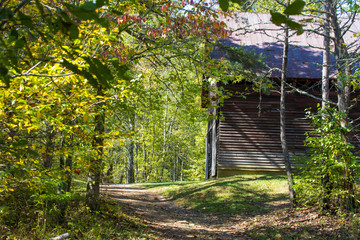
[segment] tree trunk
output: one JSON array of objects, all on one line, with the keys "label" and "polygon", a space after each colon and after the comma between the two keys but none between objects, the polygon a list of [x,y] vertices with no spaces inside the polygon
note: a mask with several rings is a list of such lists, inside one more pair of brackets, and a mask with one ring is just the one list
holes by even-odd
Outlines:
[{"label": "tree trunk", "polygon": [[140,143],[136,142],[135,147],[135,152],[134,161],[135,171],[134,169],[135,173],[135,182],[139,182],[139,163],[138,158],[139,150],[140,146],[139,148],[139,144]]},{"label": "tree trunk", "polygon": [[206,141],[206,175],[206,179],[210,179],[211,177],[211,163],[212,165],[211,156],[211,124],[212,120],[208,120],[207,124]]},{"label": "tree trunk", "polygon": [[184,163],[183,158],[180,158],[181,164],[180,180],[181,181],[183,181],[183,177]]},{"label": "tree trunk", "polygon": [[[128,148],[128,156],[127,181],[128,185],[129,183],[133,183],[135,182],[134,171],[134,143],[133,136],[131,136],[131,137]],[[135,129],[135,114],[130,120],[130,130],[133,132]]]},{"label": "tree trunk", "polygon": [[295,195],[293,185],[293,178],[291,166],[290,158],[287,145],[286,134],[286,120],[285,116],[286,112],[286,91],[285,87],[286,83],[287,65],[288,56],[289,38],[289,30],[287,26],[285,28],[285,32],[283,48],[282,64],[281,83],[281,87],[280,110],[280,135],[281,143],[286,170],[287,175],[288,179],[289,189],[289,194],[291,206],[294,207],[295,205]]},{"label": "tree trunk", "polygon": [[148,169],[147,167],[148,163],[147,158],[147,154],[145,140],[143,140],[143,181],[145,181],[145,183],[148,179]]},{"label": "tree trunk", "polygon": [[330,52],[330,28],[329,9],[329,5],[331,1],[332,0],[327,0],[324,4],[325,19],[324,20],[324,40],[323,42],[324,46],[323,55],[322,76],[322,110],[325,110],[327,103],[329,100],[329,91],[330,93],[329,86],[329,72]]},{"label": "tree trunk", "polygon": [[60,169],[62,169],[64,170],[64,174],[62,182],[59,184],[58,188],[58,192],[61,193],[70,192],[71,185],[72,179],[72,157],[70,154],[68,157],[60,156],[59,163],[60,161]]},{"label": "tree trunk", "polygon": [[[60,156],[59,160],[60,168],[64,170],[64,174],[62,178],[62,182],[58,185],[58,191],[57,189],[58,194],[65,194],[66,192],[70,192],[72,179],[72,157],[70,154],[68,157]],[[59,223],[63,223],[65,220],[66,209],[68,205],[67,202],[61,200],[57,202],[57,206],[59,210],[59,212],[57,216],[57,219]]]},{"label": "tree trunk", "polygon": [[[90,164],[87,183],[86,202],[88,206],[89,206],[91,210],[97,210],[99,207],[100,185],[101,180],[102,160],[103,151],[104,143],[104,138],[103,136],[105,132],[105,109],[103,108],[103,104],[99,104],[96,106],[95,125],[95,135],[93,136],[92,147],[95,153],[92,157],[89,166]],[[100,85],[97,91],[97,96],[103,96],[103,86]]]},{"label": "tree trunk", "polygon": [[54,142],[53,139],[55,135],[55,134],[54,130],[52,126],[48,124],[46,124],[46,134],[45,149],[46,149],[42,156],[43,158],[43,166],[48,169],[51,169],[53,161]]},{"label": "tree trunk", "polygon": [[[324,112],[328,104],[329,98],[329,72],[330,50],[330,21],[329,10],[332,0],[326,0],[323,6],[325,14],[324,23],[324,42],[323,40],[324,47],[323,54],[322,77],[322,109]],[[323,211],[328,211],[330,208],[330,196],[332,191],[330,183],[329,171],[325,164],[324,167],[321,179],[321,184],[324,191],[322,194],[322,202],[321,206]],[[324,160],[321,161],[324,162]]]},{"label": "tree trunk", "polygon": [[[343,127],[349,127],[348,114],[350,91],[350,85],[349,75],[351,71],[348,60],[349,56],[342,32],[337,15],[337,4],[340,4],[329,0],[332,3],[329,10],[331,18],[331,23],[333,31],[334,37],[334,42],[335,56],[337,72],[337,85],[338,107],[339,112],[342,114],[341,125]],[[354,209],[356,204],[354,193],[355,184],[353,177],[353,170],[350,166],[351,163],[347,162],[344,171],[344,189],[348,192],[345,204],[344,202],[342,207],[350,210]],[[349,142],[349,138],[348,134],[342,131],[342,141]]]}]

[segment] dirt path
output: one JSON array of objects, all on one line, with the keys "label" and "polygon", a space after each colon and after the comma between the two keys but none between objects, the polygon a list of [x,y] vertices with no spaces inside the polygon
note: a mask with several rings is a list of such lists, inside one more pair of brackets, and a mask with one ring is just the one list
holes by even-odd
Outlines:
[{"label": "dirt path", "polygon": [[135,214],[145,220],[145,224],[149,226],[152,231],[162,237],[159,239],[217,239],[226,240],[247,239],[242,236],[241,222],[245,220],[240,217],[218,216],[205,214],[178,206],[171,200],[161,196],[152,191],[138,188],[132,185],[107,185],[102,187],[102,191],[110,197],[126,205],[135,212]]},{"label": "dirt path", "polygon": [[170,239],[206,239],[219,240],[262,239],[360,239],[358,227],[352,223],[350,218],[337,220],[337,218],[333,216],[320,215],[311,209],[306,209],[295,211],[290,211],[288,201],[276,203],[271,210],[267,212],[261,212],[255,213],[245,212],[230,216],[226,215],[217,215],[205,214],[179,206],[171,200],[161,196],[157,195],[154,191],[137,188],[133,185],[108,185],[102,187],[102,192],[115,199],[126,206],[148,225],[150,231],[154,233],[155,239],[165,240]]}]

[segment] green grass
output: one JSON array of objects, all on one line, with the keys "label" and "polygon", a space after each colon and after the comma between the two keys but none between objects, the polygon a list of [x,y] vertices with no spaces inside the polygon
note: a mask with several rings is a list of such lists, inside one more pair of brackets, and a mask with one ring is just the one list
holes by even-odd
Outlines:
[{"label": "green grass", "polygon": [[147,189],[154,189],[159,193],[173,199],[181,205],[200,211],[204,211],[219,214],[226,214],[250,212],[258,213],[273,210],[275,205],[286,203],[288,196],[288,186],[285,176],[261,175],[246,175],[203,181],[180,182],[158,183],[148,183],[138,185]]},{"label": "green grass", "polygon": [[[241,222],[234,221],[231,226],[241,232],[239,239],[268,239],[360,239],[360,213],[348,215],[321,215],[317,208],[307,208],[292,210],[289,208],[287,180],[285,176],[263,175],[246,175],[203,181],[197,181],[137,184],[140,187],[153,190],[162,195],[172,198],[180,205],[207,213],[213,213],[218,215],[225,214],[236,214],[243,217]],[[227,219],[232,219],[226,215],[222,215]]]}]

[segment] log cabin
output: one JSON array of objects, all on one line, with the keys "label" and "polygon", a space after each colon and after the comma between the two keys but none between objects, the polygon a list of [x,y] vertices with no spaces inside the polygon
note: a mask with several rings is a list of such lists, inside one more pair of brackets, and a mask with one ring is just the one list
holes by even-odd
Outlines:
[{"label": "log cabin", "polygon": [[[206,177],[211,178],[228,176],[243,173],[267,173],[282,174],[286,172],[280,139],[280,93],[275,88],[266,95],[255,91],[245,91],[249,84],[246,80],[236,83],[229,84],[219,83],[214,87],[223,87],[228,97],[222,104],[216,103],[218,107],[209,109],[209,113],[215,117],[208,122],[206,140]],[[247,50],[251,50],[268,58],[264,61],[272,71],[268,78],[276,84],[279,80],[281,66],[283,49],[281,42],[283,30],[271,23],[270,14],[258,13],[236,13],[233,17],[225,19],[228,28],[232,30],[232,34],[222,41],[223,44],[231,46],[242,46]],[[307,31],[300,35],[292,34],[290,38],[288,65],[287,82],[296,87],[321,98],[322,59],[323,37],[311,31]],[[304,145],[305,133],[312,129],[310,122],[305,113],[305,109],[311,108],[315,111],[319,100],[295,91],[288,91],[286,98],[286,133],[288,148],[292,161],[296,155],[305,154],[307,149]],[[360,32],[360,22],[356,21],[345,36],[346,42],[351,43],[359,40],[353,35]],[[218,59],[226,57],[226,53],[215,48],[211,55],[212,58]],[[359,137],[356,133],[351,136],[352,143],[359,148]],[[360,117],[360,108],[356,107],[351,113],[353,119]],[[306,29],[316,29],[316,21],[307,24]],[[329,97],[336,100],[335,86],[333,86]],[[336,74],[332,67],[330,79],[336,79]],[[306,17],[296,16],[296,20],[300,21]],[[330,64],[335,65],[333,56]],[[211,99],[212,92],[208,93]]]}]

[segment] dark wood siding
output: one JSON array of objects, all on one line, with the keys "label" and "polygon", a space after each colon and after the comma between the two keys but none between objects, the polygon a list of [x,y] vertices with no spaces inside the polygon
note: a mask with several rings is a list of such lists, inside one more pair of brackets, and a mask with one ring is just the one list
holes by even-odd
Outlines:
[{"label": "dark wood siding", "polygon": [[[220,110],[223,119],[219,123],[219,140],[218,163],[218,170],[225,169],[251,171],[284,171],[285,168],[282,153],[280,140],[279,107],[280,95],[276,93],[266,96],[263,95],[260,102],[259,93],[253,93],[245,98],[241,95],[234,95],[230,98],[226,100]],[[308,97],[297,94],[290,94],[287,96],[286,113],[286,119],[287,123],[286,130],[289,151],[291,155],[305,152],[304,142],[305,138],[305,132],[311,130],[309,120],[305,118],[305,114],[304,109],[311,107],[316,108],[316,101]],[[235,91],[237,85],[226,87]]]},{"label": "dark wood siding", "polygon": [[[234,84],[225,86],[229,92],[238,93],[225,100],[223,105],[219,108],[220,119],[218,125],[217,148],[217,170],[218,176],[232,175],[240,172],[284,172],[285,168],[280,140],[280,114],[279,110],[280,96],[277,92],[269,95],[262,95],[260,99],[259,93],[253,93],[246,96],[240,94],[245,86]],[[310,97],[296,93],[287,94],[286,103],[286,133],[288,144],[288,149],[292,159],[294,155],[302,154],[306,152],[306,147],[304,146],[305,136],[305,132],[311,131],[310,120],[306,118],[305,109],[310,107],[315,111],[317,107],[318,101]],[[360,149],[360,135],[359,131],[354,131],[349,137],[350,141],[355,147],[354,151],[359,155]],[[350,110],[350,119],[355,120],[353,126],[360,126],[360,104]],[[330,97],[335,103],[337,98],[335,92],[331,92]],[[320,97],[320,91],[311,93]],[[355,93],[350,99],[357,97],[359,93]]]}]

